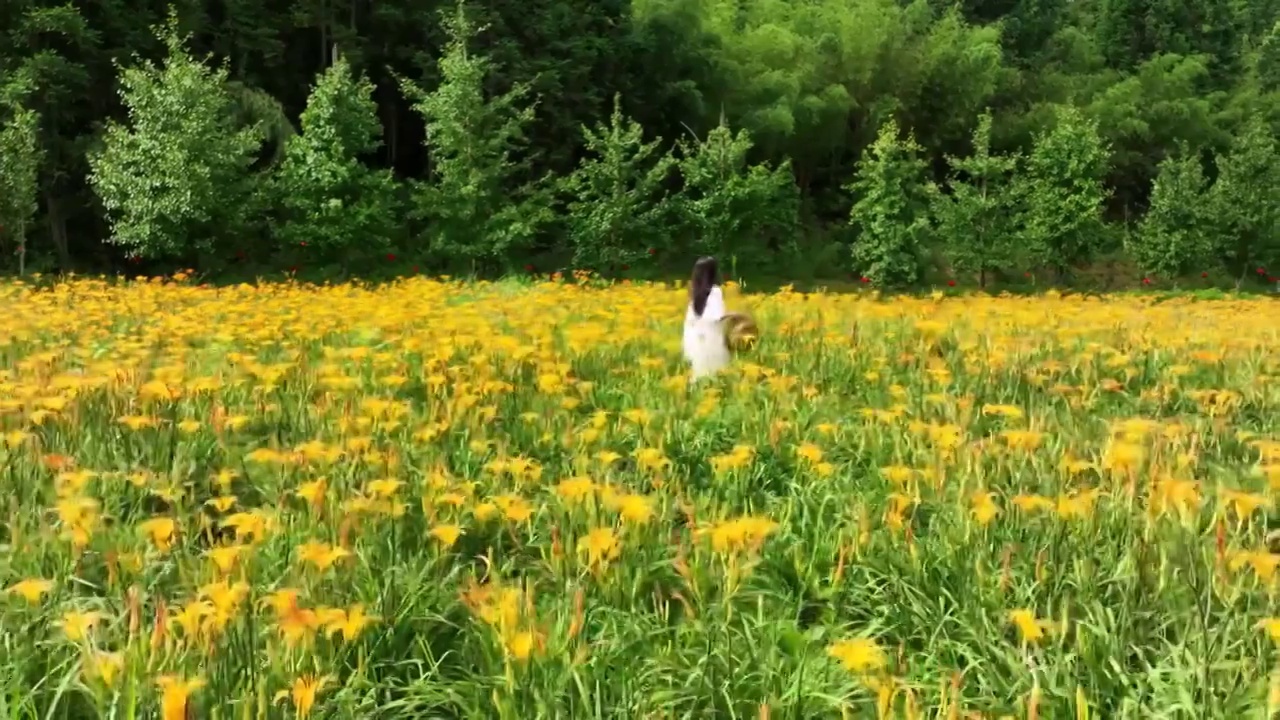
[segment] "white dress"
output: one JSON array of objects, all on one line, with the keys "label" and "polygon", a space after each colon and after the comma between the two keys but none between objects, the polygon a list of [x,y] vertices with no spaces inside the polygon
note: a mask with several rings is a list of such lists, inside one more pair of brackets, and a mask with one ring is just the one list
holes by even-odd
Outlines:
[{"label": "white dress", "polygon": [[693,381],[715,374],[730,364],[731,356],[720,320],[726,313],[723,295],[720,286],[713,286],[708,295],[702,316],[695,314],[692,302],[688,307],[684,326],[683,343],[684,356],[691,364]]}]

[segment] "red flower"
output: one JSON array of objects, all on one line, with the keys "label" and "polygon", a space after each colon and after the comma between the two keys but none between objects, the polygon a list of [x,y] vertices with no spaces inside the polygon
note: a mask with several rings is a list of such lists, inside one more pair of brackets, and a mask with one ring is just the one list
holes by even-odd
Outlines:
[{"label": "red flower", "polygon": [[419,272],[419,266],[415,264],[412,268],[412,273],[414,274],[418,274]]},{"label": "red flower", "polygon": [[1264,268],[1260,267],[1259,266],[1255,272],[1259,275],[1264,275],[1265,273],[1266,272]]},{"label": "red flower", "polygon": [[1201,276],[1202,278],[1206,278],[1208,277],[1208,273],[1206,272],[1202,272]]},{"label": "red flower", "polygon": [[655,248],[650,247],[647,251],[648,255],[652,256],[656,255],[657,251],[656,248]]},{"label": "red flower", "polygon": [[1152,283],[1151,282],[1150,278],[1143,278],[1142,282],[1143,282],[1144,285],[1149,285]]},{"label": "red flower", "polygon": [[305,247],[309,244],[305,241],[300,241],[298,246]]},{"label": "red flower", "polygon": [[956,285],[956,281],[953,279],[947,281],[948,286],[953,287]]},{"label": "red flower", "polygon": [[535,267],[531,264],[526,264],[523,269],[527,272],[533,272]]},{"label": "red flower", "polygon": [[1267,276],[1267,282],[1271,283],[1275,283],[1276,281],[1275,277],[1271,276]]},{"label": "red flower", "polygon": [[394,262],[397,260],[397,256],[393,253],[386,253],[386,260],[389,262]]},{"label": "red flower", "polygon": [[861,276],[860,282],[865,284],[870,282],[869,278],[865,276]]}]

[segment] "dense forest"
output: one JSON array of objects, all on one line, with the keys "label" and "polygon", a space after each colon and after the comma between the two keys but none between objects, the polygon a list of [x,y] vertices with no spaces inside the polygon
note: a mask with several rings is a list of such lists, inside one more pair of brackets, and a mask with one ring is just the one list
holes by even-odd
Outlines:
[{"label": "dense forest", "polygon": [[1142,282],[1273,282],[1280,266],[1280,0],[469,0],[103,0],[93,3],[5,0],[0,11],[0,271],[160,271],[189,265],[207,273],[299,271],[345,275],[387,271],[482,272],[591,268],[608,273],[656,271],[711,251],[738,268],[763,267],[797,276],[847,275],[882,286],[944,281],[987,284],[1034,275],[1065,282],[1106,262]]}]

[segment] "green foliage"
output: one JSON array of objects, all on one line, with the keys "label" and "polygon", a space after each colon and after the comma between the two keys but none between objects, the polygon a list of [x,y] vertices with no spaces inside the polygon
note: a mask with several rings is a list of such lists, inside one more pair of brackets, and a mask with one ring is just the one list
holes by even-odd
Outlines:
[{"label": "green foliage", "polygon": [[[1013,172],[1016,192],[1007,205],[1019,253],[993,255],[987,230],[962,229],[969,211],[992,218],[992,208],[956,189],[934,206],[954,268],[980,276],[1026,263],[1067,268],[1109,262],[1128,268],[1137,260],[1115,240],[1135,234],[1150,206],[1159,164],[1185,142],[1215,164],[1247,122],[1263,122],[1280,134],[1280,0],[1096,0],[1084,3],[1024,0],[487,0],[462,11],[456,0],[221,2],[177,0],[170,27],[203,68],[184,87],[183,70],[165,66],[170,42],[152,28],[164,20],[165,2],[9,0],[0,4],[0,78],[31,80],[22,105],[38,115],[37,223],[28,222],[29,265],[116,271],[122,254],[166,259],[136,269],[158,272],[211,253],[249,275],[313,261],[340,243],[323,267],[348,275],[358,255],[383,249],[387,234],[421,243],[395,250],[430,271],[497,271],[559,264],[571,243],[585,257],[633,258],[654,246],[732,254],[745,274],[831,273],[850,239],[850,199],[844,189],[889,117],[913,133],[926,180],[968,186],[968,174],[947,161],[967,155],[983,109],[991,113],[988,156],[1029,158]],[[687,188],[658,220],[634,232],[619,234],[624,218],[570,217],[563,192],[587,152],[582,127],[608,126],[612,100],[619,95],[646,139],[664,138],[652,154],[677,153]],[[340,54],[366,83],[350,110],[381,124],[381,147],[342,160],[309,141],[291,142],[317,79]],[[1058,151],[1045,145],[1064,107],[1076,108],[1097,127],[1105,157],[1080,159],[1066,134]],[[407,180],[405,198],[389,192],[383,170]],[[123,106],[117,91],[142,82],[152,85]],[[269,254],[266,237],[307,250]],[[592,233],[635,244],[587,247]],[[681,137],[709,138],[696,152],[670,142]],[[300,157],[329,157],[326,176]],[[141,58],[124,78],[114,59]],[[289,145],[297,153],[286,176],[279,172]],[[1219,216],[1207,195],[1198,202],[1206,216]]]},{"label": "green foliage", "polygon": [[[43,254],[54,252],[62,269],[69,268],[74,249],[84,254],[102,250],[100,209],[85,185],[87,147],[98,132],[104,107],[114,107],[115,69],[105,58],[128,55],[135,49],[122,43],[118,36],[106,34],[86,17],[86,11],[72,3],[55,3],[44,0],[13,0],[0,4],[0,74],[0,78],[25,78],[30,87],[23,104],[40,116],[39,143],[43,157],[38,190],[43,213],[40,225],[28,229],[27,265],[41,264]],[[67,227],[72,220],[79,220],[74,227]],[[150,36],[145,23],[141,28]]]},{"label": "green foliage", "polygon": [[[6,238],[12,239],[21,275],[25,273],[27,245],[27,230],[38,208],[37,200],[39,172],[43,157],[43,149],[39,143],[40,116],[33,110],[20,104],[23,91],[11,85],[0,89],[0,239]],[[0,247],[7,247],[6,243],[0,243]]]},{"label": "green foliage", "polygon": [[108,122],[101,150],[90,156],[90,180],[107,212],[112,231],[111,242],[127,247],[131,255],[143,257],[185,257],[197,252],[212,252],[220,239],[237,236],[245,230],[253,184],[249,168],[261,143],[261,134],[256,126],[237,128],[231,118],[231,102],[225,87],[228,73],[226,66],[213,68],[190,56],[173,20],[158,32],[168,52],[163,68],[145,60],[121,72],[121,98],[128,111],[128,123]]},{"label": "green foliage", "polygon": [[891,35],[901,27],[893,19],[901,12],[885,3],[866,2],[848,3],[819,2],[796,5],[772,0],[744,3],[728,0],[701,0],[704,16],[721,47],[715,57],[717,74],[726,81],[716,89],[716,98],[727,109],[731,125],[749,130],[758,143],[772,153],[788,153],[805,170],[813,162],[809,154],[834,145],[843,137],[848,116],[855,105],[853,85],[868,82],[878,63],[874,52],[891,44]]},{"label": "green foliage", "polygon": [[918,66],[914,74],[912,91],[898,114],[903,123],[913,128],[924,127],[929,129],[926,141],[921,143],[935,156],[968,141],[976,119],[991,102],[1005,78],[999,29],[995,27],[973,27],[964,22],[957,12],[950,10],[929,26],[918,42]]},{"label": "green foliage", "polygon": [[852,252],[855,267],[876,284],[903,285],[917,281],[921,274],[921,258],[930,230],[928,213],[934,188],[927,179],[925,162],[920,158],[921,148],[912,134],[902,140],[896,120],[889,120],[882,127],[876,140],[864,155],[857,176],[847,188],[855,198],[849,221],[857,232]]},{"label": "green foliage", "polygon": [[798,225],[799,195],[787,162],[771,168],[768,164],[748,164],[748,155],[753,146],[750,134],[743,128],[734,133],[723,121],[698,143],[682,143],[683,152],[679,164],[685,187],[680,199],[686,225],[694,232],[694,244],[700,254],[746,257],[765,249],[767,241],[781,239],[790,240]]},{"label": "green foliage", "polygon": [[1264,91],[1280,91],[1280,19],[1275,25],[1263,38],[1259,44],[1254,65],[1257,81]]},{"label": "green foliage", "polygon": [[236,81],[227,81],[225,88],[231,101],[231,111],[233,122],[236,127],[258,127],[267,146],[273,149],[271,161],[278,162],[282,160],[287,143],[297,132],[280,102],[268,93],[259,88],[249,86],[244,83]]},{"label": "green foliage", "polygon": [[1205,90],[1211,86],[1210,70],[1205,57],[1164,54],[1150,59],[1136,68],[1134,73],[1099,92],[1084,109],[1086,115],[1096,121],[1104,141],[1112,149],[1108,172],[1112,184],[1123,191],[1119,198],[1127,205],[1137,206],[1142,204],[1161,160],[1182,143],[1197,147],[1214,146],[1222,134],[1215,121],[1213,103]]},{"label": "green foliage", "polygon": [[341,58],[318,79],[301,117],[302,133],[287,142],[283,162],[275,178],[276,189],[285,213],[284,222],[278,226],[279,239],[290,245],[306,245],[321,257],[343,256],[350,259],[358,254],[386,250],[396,229],[395,182],[389,170],[368,168],[360,159],[381,145],[382,130],[372,96],[374,85],[364,76],[357,77],[346,60]]},{"label": "green foliage", "polygon": [[1023,172],[1018,178],[1015,189],[1022,207],[1022,239],[1034,263],[1054,266],[1061,273],[1067,266],[1088,260],[1097,249],[1103,228],[1101,213],[1108,193],[1102,181],[1107,168],[1108,151],[1099,134],[1096,121],[1086,119],[1078,109],[1066,105],[1058,110],[1056,127],[1037,136]]},{"label": "green foliage", "polygon": [[1192,272],[1206,272],[1216,261],[1216,233],[1203,201],[1209,188],[1199,154],[1184,145],[1178,155],[1172,155],[1161,162],[1151,196],[1151,204],[1136,233],[1130,237],[1128,250],[1141,269],[1148,273],[1167,278],[1177,278]]},{"label": "green foliage", "polygon": [[716,63],[719,38],[708,24],[699,4],[685,0],[632,0],[632,18],[626,42],[621,47],[634,69],[623,87],[633,112],[651,134],[667,137],[678,137],[688,131],[690,124],[700,125],[702,120],[712,117],[718,108],[713,89],[722,85]]},{"label": "green foliage", "polygon": [[1064,17],[1071,6],[1056,0],[1018,0],[1014,3],[1007,0],[961,0],[959,4],[969,20],[986,23],[1000,23],[1003,47],[1016,63],[1022,64],[1041,57],[1054,35],[1064,24]]},{"label": "green foliage", "polygon": [[1214,223],[1221,233],[1221,247],[1230,268],[1242,277],[1261,268],[1263,272],[1280,262],[1280,175],[1280,154],[1273,131],[1259,118],[1254,117],[1237,135],[1228,153],[1218,160],[1218,177],[1209,196]]},{"label": "green foliage", "polygon": [[973,136],[973,153],[965,158],[948,157],[951,170],[948,194],[938,193],[932,206],[939,236],[947,248],[948,259],[953,269],[959,272],[978,274],[981,285],[985,285],[988,273],[1009,267],[1014,261],[1017,241],[1013,216],[1017,207],[1011,188],[1019,158],[1015,155],[993,154],[990,149],[992,118],[989,113],[982,115]]},{"label": "green foliage", "polygon": [[533,105],[521,106],[529,91],[521,85],[498,97],[487,98],[484,88],[490,62],[484,57],[470,51],[469,46],[479,31],[471,22],[461,1],[453,14],[444,18],[450,39],[437,65],[442,80],[437,88],[429,93],[405,79],[401,87],[427,125],[425,143],[431,157],[431,171],[427,181],[417,183],[413,217],[427,221],[431,252],[447,260],[468,262],[497,261],[509,267],[515,266],[517,253],[528,248],[541,228],[553,217],[541,184],[514,185],[523,169],[515,154],[524,147],[524,128],[534,119]]},{"label": "green foliage", "polygon": [[644,142],[642,126],[622,114],[621,97],[616,97],[609,125],[583,129],[587,154],[574,173],[563,179],[561,189],[570,198],[567,205],[568,238],[575,267],[596,268],[633,262],[663,240],[671,209],[665,187],[676,162],[670,153],[661,150],[661,139]]},{"label": "green foliage", "polygon": [[1231,42],[1232,27],[1239,22],[1239,11],[1220,0],[1101,0],[1097,8],[1096,33],[1102,51],[1113,66],[1123,69],[1128,69],[1160,53],[1201,54],[1218,59],[1224,71],[1232,68],[1240,48]]},{"label": "green foliage", "polygon": [[[498,92],[514,86],[526,86],[538,100],[534,116],[525,129],[530,144],[538,149],[538,164],[559,176],[572,172],[582,152],[580,127],[594,124],[607,116],[613,95],[623,89],[631,70],[631,0],[487,0],[470,4],[476,22],[488,27],[478,48],[491,59],[493,70],[487,81],[487,88]],[[673,48],[668,44],[661,48],[665,62]]]},{"label": "green foliage", "polygon": [[866,134],[892,115],[911,127],[929,129],[922,144],[931,151],[962,141],[971,128],[972,114],[989,102],[1001,78],[1000,32],[996,27],[974,27],[952,12],[935,21],[928,7],[891,0],[815,0],[801,4],[779,0],[689,0],[702,9],[702,19],[716,39],[715,66],[720,82],[710,86],[715,110],[724,109],[731,125],[749,130],[754,140],[771,158],[789,157],[802,190],[823,179],[838,182],[853,172],[853,162],[874,137]]}]

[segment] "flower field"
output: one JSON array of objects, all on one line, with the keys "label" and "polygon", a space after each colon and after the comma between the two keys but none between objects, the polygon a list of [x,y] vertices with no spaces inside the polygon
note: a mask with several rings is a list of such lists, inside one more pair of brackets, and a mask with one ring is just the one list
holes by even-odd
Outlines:
[{"label": "flower field", "polygon": [[1279,314],[1273,301],[1057,296],[880,299],[870,294],[746,294],[731,286],[727,301],[758,319],[762,338],[726,375],[690,389],[678,349],[686,296],[675,286],[558,281],[526,286],[409,279],[388,285],[195,287],[181,279],[116,284],[93,280],[0,287],[0,479],[8,519],[0,539],[0,716],[8,718],[949,718],[1264,718],[1280,707],[1278,578],[1267,538],[1280,478]]}]

